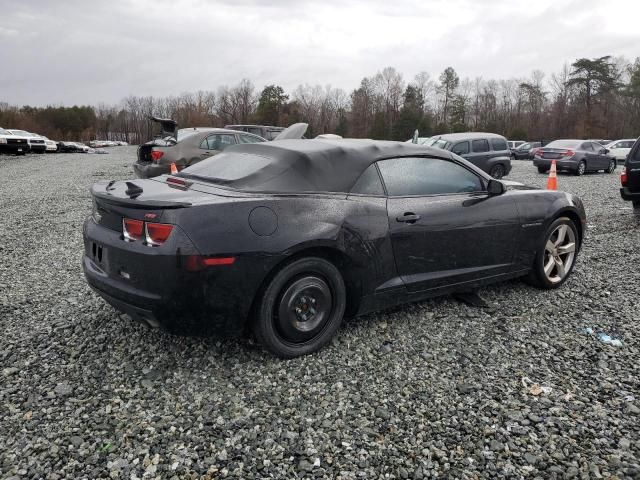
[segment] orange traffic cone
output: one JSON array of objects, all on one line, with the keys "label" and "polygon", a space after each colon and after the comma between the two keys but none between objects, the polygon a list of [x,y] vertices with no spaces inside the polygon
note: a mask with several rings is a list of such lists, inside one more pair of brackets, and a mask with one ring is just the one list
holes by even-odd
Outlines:
[{"label": "orange traffic cone", "polygon": [[172,162],[170,168],[170,172],[172,175],[178,173],[178,170],[175,163]]},{"label": "orange traffic cone", "polygon": [[556,160],[552,160],[550,171],[547,183],[547,189],[550,190],[557,190],[557,179]]}]

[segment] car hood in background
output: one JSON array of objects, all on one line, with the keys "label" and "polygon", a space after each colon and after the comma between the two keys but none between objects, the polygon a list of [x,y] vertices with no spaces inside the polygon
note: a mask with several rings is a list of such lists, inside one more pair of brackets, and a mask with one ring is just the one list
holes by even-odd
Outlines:
[{"label": "car hood in background", "polygon": [[308,125],[307,123],[295,123],[285,129],[277,135],[274,141],[280,140],[291,139],[301,139],[307,131]]}]

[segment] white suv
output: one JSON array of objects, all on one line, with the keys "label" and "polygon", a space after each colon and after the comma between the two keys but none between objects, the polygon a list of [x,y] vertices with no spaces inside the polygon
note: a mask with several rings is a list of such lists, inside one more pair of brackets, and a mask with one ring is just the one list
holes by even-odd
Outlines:
[{"label": "white suv", "polygon": [[45,153],[46,149],[46,144],[44,138],[38,135],[22,130],[8,129],[8,131],[17,136],[25,137],[28,139],[29,147],[32,152],[41,153]]},{"label": "white suv", "polygon": [[21,155],[26,154],[29,150],[28,138],[16,135],[7,130],[0,128],[0,154],[7,153]]}]

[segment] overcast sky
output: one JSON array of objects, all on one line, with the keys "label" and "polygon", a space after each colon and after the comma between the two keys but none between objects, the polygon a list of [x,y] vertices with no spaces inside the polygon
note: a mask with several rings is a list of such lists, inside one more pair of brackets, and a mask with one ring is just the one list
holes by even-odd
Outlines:
[{"label": "overcast sky", "polygon": [[357,86],[363,76],[371,76],[386,66],[397,67],[407,81],[423,69],[436,78],[445,67],[452,66],[461,77],[507,78],[528,76],[534,68],[551,73],[577,58],[610,55],[632,58],[640,55],[640,0],[321,0],[109,0],[0,0],[0,101],[30,105],[115,103],[128,95],[172,95],[187,91],[214,90],[221,85],[234,85],[244,77],[251,79],[258,88],[274,83],[290,91],[301,83],[329,85],[350,90]]}]

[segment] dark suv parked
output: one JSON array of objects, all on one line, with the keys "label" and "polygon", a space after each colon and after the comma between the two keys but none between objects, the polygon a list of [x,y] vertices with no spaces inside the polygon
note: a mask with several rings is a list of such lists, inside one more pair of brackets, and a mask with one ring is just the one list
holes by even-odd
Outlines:
[{"label": "dark suv parked", "polygon": [[496,134],[479,132],[467,132],[465,133],[458,133],[441,135],[436,137],[430,142],[431,146],[450,151],[462,157],[466,160],[472,163],[495,178],[501,178],[506,175],[511,171],[511,152],[506,141],[505,137]]},{"label": "dark suv parked", "polygon": [[621,196],[624,200],[631,201],[635,212],[640,214],[640,138],[637,139],[627,156],[621,176],[621,184],[622,186],[620,190]]},{"label": "dark suv parked", "polygon": [[223,128],[228,129],[242,131],[256,135],[257,135],[267,140],[274,140],[284,129],[284,127],[269,126],[257,125],[227,125]]}]

